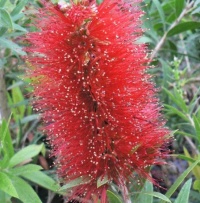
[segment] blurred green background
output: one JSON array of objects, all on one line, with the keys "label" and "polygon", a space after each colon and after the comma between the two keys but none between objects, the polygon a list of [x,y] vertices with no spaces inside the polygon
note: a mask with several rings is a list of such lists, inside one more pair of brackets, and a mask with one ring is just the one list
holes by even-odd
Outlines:
[{"label": "blurred green background", "polygon": [[[134,183],[130,184],[129,188],[131,192],[130,198],[133,203],[146,203],[163,202],[186,203],[200,203],[200,107],[199,109],[200,88],[200,0],[144,0],[142,3],[142,8],[145,12],[143,19],[144,36],[139,39],[139,42],[148,44],[149,50],[149,55],[152,60],[151,64],[153,68],[148,71],[152,74],[159,92],[159,96],[163,107],[163,113],[168,121],[167,125],[171,130],[174,135],[174,139],[171,144],[170,149],[172,153],[166,161],[168,165],[160,166],[153,166],[151,171],[152,175],[159,183],[160,187],[153,186],[150,182],[146,182],[135,189]],[[20,38],[27,33],[35,30],[34,26],[30,24],[34,13],[34,9],[42,5],[36,0],[0,0],[0,203],[63,203],[62,195],[68,189],[80,183],[80,180],[75,181],[60,188],[53,164],[53,159],[49,157],[49,147],[46,141],[46,137],[40,130],[42,123],[38,114],[32,110],[30,104],[32,88],[28,85],[30,80],[23,75],[28,67],[23,58],[26,54],[23,50],[24,43]],[[110,203],[122,202],[120,195],[117,191],[116,186],[113,184],[107,194],[109,198]],[[54,0],[53,3],[58,3]]]}]

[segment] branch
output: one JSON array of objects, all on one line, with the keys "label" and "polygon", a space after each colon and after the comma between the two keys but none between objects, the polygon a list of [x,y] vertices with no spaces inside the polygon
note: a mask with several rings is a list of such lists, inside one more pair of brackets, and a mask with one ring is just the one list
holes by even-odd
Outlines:
[{"label": "branch", "polygon": [[7,98],[6,91],[7,93],[6,86],[4,78],[4,70],[1,66],[0,68],[0,121],[1,123],[1,119],[6,119],[6,121],[9,117],[10,113],[10,111],[7,104]]},{"label": "branch", "polygon": [[166,39],[168,32],[173,28],[180,23],[181,19],[189,12],[192,7],[194,3],[194,1],[191,1],[184,9],[176,20],[176,21],[173,22],[168,30],[168,31],[165,32],[163,36],[158,43],[152,53],[150,59],[152,60],[157,54],[162,47]]}]

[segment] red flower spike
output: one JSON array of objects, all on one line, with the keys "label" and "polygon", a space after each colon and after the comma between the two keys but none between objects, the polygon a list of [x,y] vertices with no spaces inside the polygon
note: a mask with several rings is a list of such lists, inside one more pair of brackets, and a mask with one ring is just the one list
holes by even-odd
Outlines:
[{"label": "red flower spike", "polygon": [[[166,153],[161,152],[161,147],[167,140],[168,130],[164,127],[164,122],[160,117],[158,100],[155,96],[154,84],[149,80],[150,76],[146,73],[148,60],[146,46],[136,42],[142,33],[140,17],[143,14],[139,7],[140,0],[127,1],[119,0],[104,0],[102,4],[98,5],[93,1],[85,0],[75,4],[54,6],[53,4],[44,2],[44,7],[40,9],[36,16],[35,24],[39,31],[28,34],[26,38],[31,45],[25,50],[30,53],[27,59],[33,68],[28,72],[33,79],[35,102],[36,109],[40,111],[46,124],[45,129],[53,150],[52,154],[57,158],[56,164],[58,172],[64,183],[81,178],[84,182],[79,186],[72,188],[69,199],[81,199],[81,202],[96,202],[100,197],[102,203],[107,202],[106,191],[110,182],[117,184],[122,190],[125,200],[127,191],[125,184],[134,178],[134,171],[142,177],[150,179],[147,168],[153,164],[161,164],[160,160]],[[97,188],[97,181],[107,178],[108,183]]]}]

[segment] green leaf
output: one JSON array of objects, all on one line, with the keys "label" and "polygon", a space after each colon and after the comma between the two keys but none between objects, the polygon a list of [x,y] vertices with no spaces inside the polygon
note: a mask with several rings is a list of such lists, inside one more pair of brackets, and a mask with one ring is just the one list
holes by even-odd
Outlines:
[{"label": "green leaf", "polygon": [[184,22],[177,25],[170,30],[169,31],[167,34],[167,36],[172,36],[178,34],[179,34],[188,30],[192,30],[195,29],[200,28],[200,22],[195,21],[192,21],[188,22]]},{"label": "green leaf", "polygon": [[175,87],[172,94],[170,91],[163,87],[163,89],[174,103],[177,104],[177,105],[182,111],[186,113],[188,112],[188,108],[182,96],[176,88]]},{"label": "green leaf", "polygon": [[107,176],[103,176],[102,178],[102,176],[98,178],[97,183],[97,188],[101,187],[101,186],[106,184],[107,182],[108,184],[108,177]]},{"label": "green leaf", "polygon": [[1,190],[0,191],[0,202],[3,203],[13,203],[10,201],[11,197],[11,196]]},{"label": "green leaf", "polygon": [[43,145],[43,144],[39,145],[30,145],[24,148],[19,151],[10,159],[9,164],[8,164],[10,168],[14,166],[16,166],[16,165],[28,160],[37,155],[41,152]]},{"label": "green leaf", "polygon": [[58,191],[60,187],[55,180],[54,180],[50,177],[44,173],[40,171],[31,171],[29,172],[27,171],[23,173],[22,172],[21,176],[39,185],[52,191],[56,192]]},{"label": "green leaf", "polygon": [[193,119],[195,127],[196,135],[200,143],[200,122],[196,116],[194,114]]},{"label": "green leaf", "polygon": [[200,164],[200,158],[198,158],[195,162],[188,167],[177,179],[175,182],[170,188],[166,194],[166,197],[170,198],[172,195],[177,189],[181,184],[187,176],[195,167],[199,162]]},{"label": "green leaf", "polygon": [[31,121],[39,119],[39,114],[33,114],[28,116],[27,116],[22,119],[21,122],[23,124],[27,123]]},{"label": "green leaf", "polygon": [[8,120],[8,121],[7,123],[4,119],[2,122],[0,130],[0,138],[3,149],[4,149],[4,145],[6,145],[5,147],[7,150],[8,148],[7,153],[9,153],[11,157],[12,156],[14,155],[14,149],[12,143],[12,141],[9,130],[9,124],[11,119],[11,115]]},{"label": "green leaf", "polygon": [[13,25],[15,26],[13,26],[15,30],[21,31],[25,33],[27,32],[27,30],[21,26],[17,24],[14,23]]},{"label": "green leaf", "polygon": [[140,191],[139,196],[137,202],[138,203],[153,203],[153,196],[149,196],[149,195],[143,193],[150,193],[148,192],[152,193],[153,191],[153,186],[151,182],[147,181],[146,182],[143,187],[141,193]]},{"label": "green leaf", "polygon": [[143,193],[143,194],[151,196],[156,197],[160,199],[166,201],[164,202],[168,202],[171,203],[170,199],[164,195],[158,192],[147,192]]},{"label": "green leaf", "polygon": [[166,22],[165,19],[165,15],[160,2],[157,0],[152,0],[156,7],[160,16],[160,18],[164,27],[164,30],[166,30],[165,23]]},{"label": "green leaf", "polygon": [[19,199],[24,203],[42,203],[38,196],[31,186],[26,182],[22,179],[16,176],[11,176],[10,174],[10,177],[12,180],[14,186],[17,192],[18,196]]},{"label": "green leaf", "polygon": [[[13,104],[16,104],[20,102],[24,101],[24,97],[21,90],[19,86],[16,86],[14,89],[13,87],[11,91],[12,95]],[[14,109],[13,116],[14,116],[16,121],[18,121],[19,117],[21,119],[24,117],[25,109],[26,108],[25,105],[19,105],[18,107]]]},{"label": "green leaf", "polygon": [[137,43],[140,43],[138,44],[143,43],[153,43],[153,41],[150,37],[144,36],[140,37],[137,41]]},{"label": "green leaf", "polygon": [[11,115],[8,120],[8,122],[7,123],[4,119],[2,122],[0,129],[0,145],[1,143],[0,149],[0,153],[2,149],[3,154],[3,158],[0,162],[0,166],[3,168],[5,168],[7,166],[8,162],[10,159],[14,154],[14,150],[11,137],[10,132],[8,128],[9,128],[9,122],[10,124]]},{"label": "green leaf", "polygon": [[107,190],[107,195],[109,202],[110,203],[123,203],[120,197],[111,191],[109,190]]},{"label": "green leaf", "polygon": [[166,107],[170,114],[172,113],[177,115],[183,119],[184,120],[188,122],[189,122],[189,120],[185,114],[184,114],[176,108],[172,106],[165,104],[163,105]]},{"label": "green leaf", "polygon": [[176,13],[176,17],[178,17],[180,15],[184,8],[185,4],[185,0],[175,0],[175,5]]},{"label": "green leaf", "polygon": [[5,4],[7,0],[0,0],[0,7],[3,7]]},{"label": "green leaf", "polygon": [[13,30],[13,23],[9,13],[3,8],[0,8],[0,26],[8,28]]},{"label": "green leaf", "polygon": [[10,49],[18,54],[23,56],[27,54],[23,51],[22,47],[21,47],[15,43],[10,40],[9,40],[5,38],[1,37],[0,40],[1,47],[2,46],[6,48],[9,48]]},{"label": "green leaf", "polygon": [[16,87],[24,85],[24,82],[23,81],[20,81],[16,82],[11,85],[6,89],[9,90],[10,90]]},{"label": "green leaf", "polygon": [[[194,175],[196,179],[200,179],[200,167],[197,165],[192,171],[192,172]],[[188,158],[192,158],[190,154],[186,148],[184,146],[183,149],[185,156],[190,157]],[[194,155],[195,162],[197,160],[198,156],[196,155]],[[189,163],[188,163],[190,167],[191,165],[190,161]]]},{"label": "green leaf", "polygon": [[200,12],[200,6],[197,6],[196,9],[193,10],[191,14],[194,15],[195,14],[199,14]]},{"label": "green leaf", "polygon": [[26,165],[25,165],[9,169],[9,173],[17,176],[22,175],[28,172],[31,173],[35,171],[39,171],[43,169],[41,166],[34,164],[28,164]]},{"label": "green leaf", "polygon": [[[193,163],[197,160],[190,157],[184,156],[186,155],[178,154],[178,158],[182,159],[189,162]],[[200,166],[200,162],[199,164],[196,165]]]},{"label": "green leaf", "polygon": [[193,188],[194,190],[198,190],[200,193],[200,180],[195,180],[193,184]]},{"label": "green leaf", "polygon": [[8,177],[6,173],[0,172],[0,190],[1,190],[13,197],[19,198],[18,197],[18,195],[16,190],[14,186],[13,185],[12,180]]},{"label": "green leaf", "polygon": [[27,3],[29,1],[27,0],[19,0],[18,3],[11,13],[12,17],[13,16],[19,13]]},{"label": "green leaf", "polygon": [[184,185],[179,193],[177,198],[176,199],[174,203],[188,203],[190,191],[191,186],[192,182],[192,179],[189,179]]},{"label": "green leaf", "polygon": [[0,27],[0,38],[2,36],[7,32],[8,28],[4,27]]},{"label": "green leaf", "polygon": [[79,186],[79,185],[87,183],[89,180],[87,177],[81,177],[76,179],[72,181],[71,181],[68,183],[62,186],[59,190],[60,192],[64,192],[68,189],[72,188],[73,187]]}]

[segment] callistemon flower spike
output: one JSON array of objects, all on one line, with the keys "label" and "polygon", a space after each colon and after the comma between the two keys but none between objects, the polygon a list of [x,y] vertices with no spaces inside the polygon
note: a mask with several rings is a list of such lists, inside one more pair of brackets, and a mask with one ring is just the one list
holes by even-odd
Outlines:
[{"label": "callistemon flower spike", "polygon": [[[67,193],[68,199],[78,199],[82,202],[97,202],[100,197],[102,203],[107,202],[106,191],[112,182],[119,186],[126,202],[127,196],[127,190],[126,183],[135,180],[137,176],[151,179],[148,170],[149,166],[156,164],[161,164],[161,160],[165,155],[163,147],[167,140],[168,131],[165,127],[159,112],[158,100],[155,96],[156,91],[150,77],[146,72],[148,65],[146,46],[137,42],[142,33],[140,16],[144,13],[139,8],[140,0],[127,1],[123,0],[105,0],[98,6],[95,1],[84,0],[73,3],[55,5],[43,1],[44,6],[36,12],[35,25],[39,31],[27,34],[26,38],[31,45],[25,49],[29,52],[27,59],[32,68],[27,72],[32,78],[34,90],[34,106],[40,112],[45,123],[45,130],[52,148],[52,155],[56,157],[56,164],[58,175],[64,184],[76,180],[82,180],[82,184],[73,188]],[[105,181],[105,184],[100,185],[96,183]]]}]

